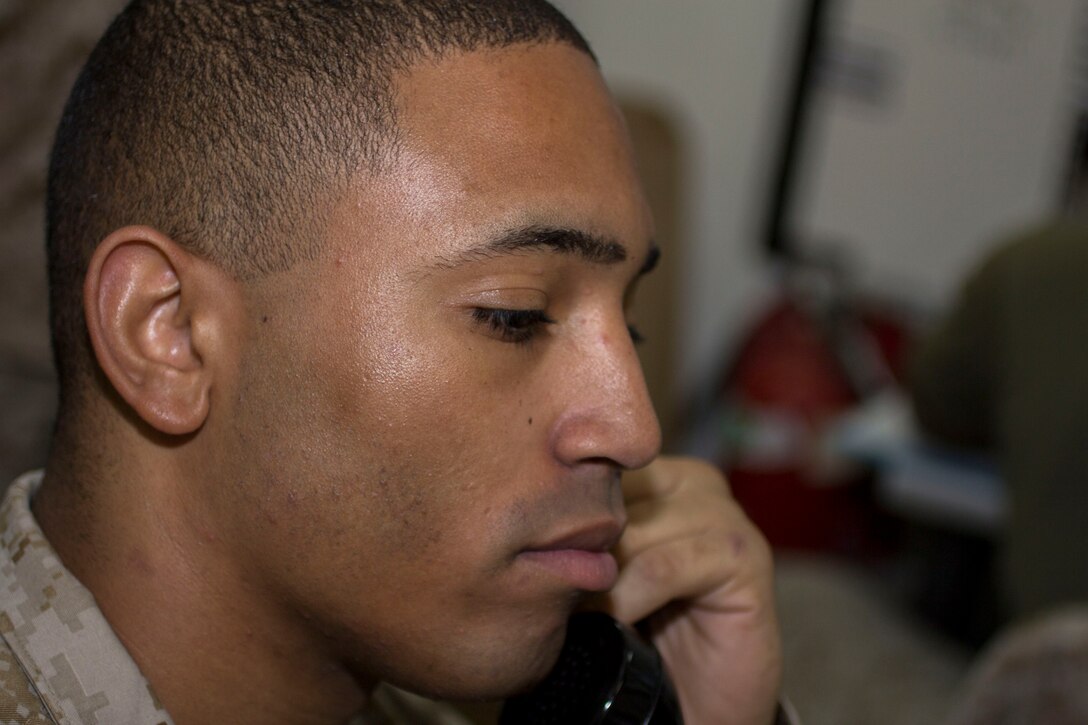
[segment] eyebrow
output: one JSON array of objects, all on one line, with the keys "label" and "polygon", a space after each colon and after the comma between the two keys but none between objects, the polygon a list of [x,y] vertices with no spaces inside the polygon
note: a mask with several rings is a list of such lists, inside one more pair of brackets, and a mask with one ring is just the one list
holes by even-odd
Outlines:
[{"label": "eyebrow", "polygon": [[[491,239],[458,253],[455,257],[442,259],[437,266],[451,268],[467,263],[489,259],[504,255],[543,250],[565,255],[573,255],[595,264],[612,265],[627,261],[628,255],[625,246],[614,240],[579,229],[538,225],[531,225],[506,230]],[[640,269],[639,275],[647,273],[655,267],[660,256],[660,250],[656,244],[651,244],[651,248],[644,263]]]}]

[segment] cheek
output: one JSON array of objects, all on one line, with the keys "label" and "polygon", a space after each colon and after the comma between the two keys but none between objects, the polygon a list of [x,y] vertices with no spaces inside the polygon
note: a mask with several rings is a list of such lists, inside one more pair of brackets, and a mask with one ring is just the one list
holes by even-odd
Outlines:
[{"label": "cheek", "polygon": [[389,328],[389,334],[365,339],[339,357],[348,364],[322,374],[333,383],[327,403],[336,410],[337,423],[355,442],[364,442],[374,456],[423,464],[430,460],[444,472],[481,466],[508,457],[524,457],[525,447],[542,428],[546,416],[532,387],[536,372],[533,358],[487,341],[473,341],[471,332],[448,325],[436,325],[420,334]]},{"label": "cheek", "polygon": [[[252,496],[264,519],[283,527],[320,530],[330,552],[349,560],[362,546],[390,557],[420,559],[444,548],[484,557],[518,528],[519,513],[539,495],[540,482],[548,479],[546,385],[541,381],[543,368],[532,350],[517,350],[486,340],[473,340],[471,331],[451,325],[419,330],[395,320],[383,325],[340,324],[334,329],[313,330],[307,346],[280,346],[276,366],[259,379],[254,395],[268,402],[260,465]],[[366,332],[352,338],[343,332],[362,328]]]},{"label": "cheek", "polygon": [[372,526],[380,528],[382,538],[416,552],[425,547],[456,543],[443,540],[471,530],[478,539],[484,526],[527,492],[516,484],[525,482],[544,430],[529,398],[492,366],[483,365],[478,350],[433,336],[426,340],[411,340],[400,334],[393,340],[369,340],[368,350],[357,349],[346,375],[343,368],[323,370],[319,375],[327,384],[322,398],[340,465],[329,481],[360,494]]}]

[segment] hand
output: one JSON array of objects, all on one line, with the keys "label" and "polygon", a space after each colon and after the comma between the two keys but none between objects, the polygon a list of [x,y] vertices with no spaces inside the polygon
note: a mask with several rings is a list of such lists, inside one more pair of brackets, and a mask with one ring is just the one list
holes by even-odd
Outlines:
[{"label": "hand", "polygon": [[692,459],[661,458],[643,470],[625,475],[623,485],[630,523],[615,551],[621,570],[616,586],[599,604],[622,622],[633,623],[647,618],[652,641],[659,650],[675,683],[686,725],[767,725],[773,721],[781,675],[780,641],[774,607],[771,554],[765,539],[736,504],[720,471],[708,464]]}]

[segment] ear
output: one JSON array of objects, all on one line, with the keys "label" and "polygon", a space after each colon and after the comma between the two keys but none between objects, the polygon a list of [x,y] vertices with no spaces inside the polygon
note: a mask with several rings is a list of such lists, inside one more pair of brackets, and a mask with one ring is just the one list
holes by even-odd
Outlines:
[{"label": "ear", "polygon": [[84,285],[84,311],[92,347],[101,368],[119,394],[143,420],[157,430],[170,435],[184,435],[198,431],[209,415],[216,361],[207,356],[223,354],[230,306],[224,304],[231,296],[223,286],[236,283],[219,268],[196,257],[164,235],[148,227],[135,226],[118,229],[100,243],[92,258]]}]

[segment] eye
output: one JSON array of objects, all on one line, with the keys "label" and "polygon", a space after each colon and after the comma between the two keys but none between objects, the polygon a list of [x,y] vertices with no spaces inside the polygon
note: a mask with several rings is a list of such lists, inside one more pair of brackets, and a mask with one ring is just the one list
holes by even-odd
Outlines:
[{"label": "eye", "polygon": [[546,315],[544,311],[536,309],[522,310],[487,308],[474,308],[472,317],[479,323],[487,326],[490,332],[499,339],[503,341],[517,344],[525,344],[531,341],[546,325],[552,324],[556,321]]},{"label": "eye", "polygon": [[628,323],[627,328],[632,341],[635,345],[639,345],[645,342],[646,338],[637,327]]}]

